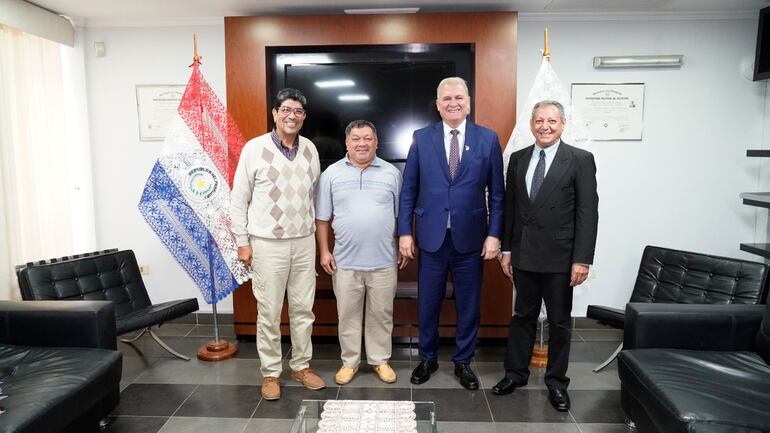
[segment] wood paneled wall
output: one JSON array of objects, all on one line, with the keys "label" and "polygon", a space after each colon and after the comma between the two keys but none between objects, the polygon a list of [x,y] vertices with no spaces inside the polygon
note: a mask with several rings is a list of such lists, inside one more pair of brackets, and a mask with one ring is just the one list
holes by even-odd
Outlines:
[{"label": "wood paneled wall", "polygon": [[[231,17],[225,18],[227,106],[244,136],[249,139],[267,132],[268,111],[273,95],[267,95],[265,48],[275,46],[439,43],[475,43],[474,117],[475,122],[497,131],[503,147],[507,142],[516,120],[517,13],[513,12],[479,13],[383,15],[342,15]],[[480,336],[506,336],[511,310],[511,290],[496,261],[486,263],[482,294],[482,310]],[[234,299],[234,317],[237,334],[254,334],[255,303],[248,284],[236,291]],[[316,307],[316,334],[334,334],[336,311],[326,311],[334,307],[333,299],[319,300]],[[397,326],[414,327],[416,323],[416,306],[406,300],[400,300],[396,305]],[[452,307],[442,315],[442,335],[452,335]],[[395,335],[416,335],[415,329],[400,329]]]}]

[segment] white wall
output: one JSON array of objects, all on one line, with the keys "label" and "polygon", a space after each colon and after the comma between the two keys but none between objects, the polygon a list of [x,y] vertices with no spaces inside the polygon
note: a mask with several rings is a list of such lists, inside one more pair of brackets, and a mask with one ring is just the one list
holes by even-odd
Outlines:
[{"label": "white wall", "polygon": [[[753,58],[756,29],[756,19],[667,19],[636,17],[619,21],[596,16],[592,19],[557,16],[548,19],[524,15],[519,20],[518,74],[519,104],[523,103],[539,65],[543,26],[549,26],[553,66],[565,85],[574,82],[602,83],[645,82],[644,140],[594,143],[600,186],[600,222],[594,274],[587,287],[576,292],[573,315],[584,316],[587,304],[623,306],[627,302],[644,245],[649,244],[757,260],[756,256],[739,252],[739,243],[766,236],[755,231],[756,209],[741,205],[738,193],[760,188],[760,160],[745,158],[745,149],[765,147],[765,84],[748,81],[739,72],[740,61]],[[193,31],[198,33],[204,75],[220,98],[225,97],[224,32],[222,23],[211,26],[146,28],[87,28],[85,47],[90,51],[94,41],[104,41],[108,55],[99,59],[86,51],[86,62],[95,186],[98,247],[134,248],[141,263],[149,265],[151,273],[145,277],[151,297],[155,302],[198,294],[195,287],[146,224],[136,208],[144,183],[158,154],[159,143],[138,141],[134,85],[185,83],[190,73]],[[685,54],[685,66],[674,70],[593,70],[593,55]],[[233,311],[230,297],[219,304],[219,311]],[[209,310],[200,299],[203,311]]]},{"label": "white wall", "polygon": [[[614,20],[578,20],[561,17],[548,19],[524,16],[519,23],[518,101],[523,103],[540,61],[544,26],[549,28],[553,66],[563,83],[608,83],[645,82],[644,128],[642,141],[595,142],[592,147],[598,166],[600,205],[599,231],[593,278],[583,290],[576,292],[572,315],[584,317],[587,304],[623,306],[629,297],[644,246],[648,244],[755,260],[761,258],[739,251],[739,243],[755,241],[755,209],[741,204],[739,192],[757,191],[759,160],[745,157],[746,149],[760,147],[764,120],[764,82],[750,82],[739,73],[741,60],[753,60],[757,19],[732,19],[668,20],[663,18]],[[592,67],[593,55],[684,54],[684,67],[672,70],[597,70]]]},{"label": "white wall", "polygon": [[[85,33],[85,52],[95,200],[98,248],[134,249],[139,263],[149,265],[149,274],[143,276],[151,298],[155,302],[197,296],[202,311],[210,311],[193,282],[176,262],[144,220],[137,207],[144,185],[159,154],[161,142],[143,142],[139,141],[135,86],[143,84],[186,84],[190,76],[193,53],[193,34],[198,33],[199,54],[203,56],[201,71],[213,90],[225,102],[224,26],[222,21],[212,25],[141,28],[136,27],[90,28],[81,31]],[[93,54],[94,41],[105,42],[106,56],[98,59]],[[218,304],[218,312],[232,312],[232,301],[230,296]]]}]

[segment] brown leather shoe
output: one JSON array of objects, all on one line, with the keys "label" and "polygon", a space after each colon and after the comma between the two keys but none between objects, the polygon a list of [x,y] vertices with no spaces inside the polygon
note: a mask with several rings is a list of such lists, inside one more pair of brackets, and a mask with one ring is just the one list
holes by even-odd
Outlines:
[{"label": "brown leather shoe", "polygon": [[281,394],[280,387],[280,383],[278,378],[272,377],[264,377],[263,382],[261,387],[261,391],[262,397],[266,400],[276,400],[280,398]]},{"label": "brown leather shoe", "polygon": [[299,371],[293,371],[291,374],[291,378],[296,381],[301,383],[309,389],[316,390],[324,388],[326,387],[324,380],[319,376],[310,368],[306,368]]},{"label": "brown leather shoe", "polygon": [[396,374],[393,369],[389,366],[390,365],[386,363],[384,364],[372,366],[372,370],[377,374],[380,380],[386,383],[392,383],[396,382],[397,378]]}]

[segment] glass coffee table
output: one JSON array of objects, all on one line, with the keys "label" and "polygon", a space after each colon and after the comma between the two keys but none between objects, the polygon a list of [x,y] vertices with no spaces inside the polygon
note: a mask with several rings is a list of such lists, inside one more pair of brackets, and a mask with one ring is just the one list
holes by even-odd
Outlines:
[{"label": "glass coffee table", "polygon": [[[366,400],[361,401],[355,400],[303,400],[293,423],[290,433],[317,433],[321,427],[320,423],[322,419],[329,420],[330,418],[329,414],[324,415],[324,405],[329,401],[338,404],[346,403],[370,405],[382,401]],[[416,423],[416,428],[407,429],[404,431],[415,431],[418,433],[437,433],[435,407],[434,402],[421,402],[416,401],[407,403],[414,403],[414,420]],[[357,428],[333,430],[336,432],[352,432],[367,431],[363,421]],[[385,404],[392,403],[403,403],[384,401]],[[325,426],[324,431],[329,430]]]}]

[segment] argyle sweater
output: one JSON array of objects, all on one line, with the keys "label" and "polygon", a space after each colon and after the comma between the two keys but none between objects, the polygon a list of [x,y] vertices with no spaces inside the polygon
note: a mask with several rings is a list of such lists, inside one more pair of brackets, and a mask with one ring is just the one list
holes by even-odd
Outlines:
[{"label": "argyle sweater", "polygon": [[299,136],[297,156],[290,162],[278,149],[268,133],[249,141],[243,148],[235,174],[231,196],[231,207],[232,229],[238,246],[249,245],[249,235],[271,239],[284,239],[302,237],[313,234],[315,230],[314,220],[315,214],[313,201],[315,188],[320,172],[319,157],[316,149],[312,142],[305,137]]}]

